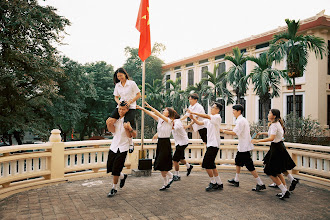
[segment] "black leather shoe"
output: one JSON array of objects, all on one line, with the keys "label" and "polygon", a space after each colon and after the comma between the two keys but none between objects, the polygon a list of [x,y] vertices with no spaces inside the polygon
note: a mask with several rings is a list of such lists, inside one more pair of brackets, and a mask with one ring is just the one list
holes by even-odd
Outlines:
[{"label": "black leather shoe", "polygon": [[164,185],[158,190],[163,191],[167,189],[167,186]]},{"label": "black leather shoe", "polygon": [[254,187],[252,190],[253,191],[257,191],[258,192],[267,188],[266,187],[264,184],[262,185],[257,184],[255,189]]},{"label": "black leather shoe", "polygon": [[223,190],[223,184],[218,185],[220,184],[214,184],[213,189],[216,190]]},{"label": "black leather shoe", "polygon": [[231,184],[233,184],[233,186],[238,187],[239,187],[239,182],[237,182],[233,179],[227,181]]},{"label": "black leather shoe", "polygon": [[269,185],[269,187],[273,188],[277,188],[279,187],[275,184],[277,183],[273,183]]},{"label": "black leather shoe", "polygon": [[294,190],[296,186],[299,182],[299,180],[297,179],[293,179],[291,184],[289,188],[289,191],[294,191]]},{"label": "black leather shoe", "polygon": [[189,176],[193,168],[193,167],[190,163],[190,166],[187,170],[187,176]]},{"label": "black leather shoe", "polygon": [[208,188],[207,186],[205,190],[208,191],[210,191],[217,190],[218,186],[218,184],[214,183],[216,184],[210,183],[209,184]]},{"label": "black leather shoe", "polygon": [[174,181],[180,181],[181,179],[181,177],[176,175],[174,175],[173,178]]},{"label": "black leather shoe", "polygon": [[120,180],[120,189],[121,187],[122,189],[125,184],[126,179],[128,175],[126,174],[124,174],[124,178]]},{"label": "black leather shoe", "polygon": [[281,197],[282,195],[282,193],[280,193],[276,194],[277,197]]},{"label": "black leather shoe", "polygon": [[[170,188],[170,187],[174,180],[174,178],[172,178],[171,180],[170,178],[168,185],[167,183],[166,188]],[[173,175],[173,177],[174,177],[174,176]]]},{"label": "black leather shoe", "polygon": [[116,191],[113,187],[109,193],[108,193],[107,197],[112,197],[117,193],[117,189]]},{"label": "black leather shoe", "polygon": [[286,191],[284,195],[283,193],[279,198],[279,199],[284,200],[284,198],[289,198],[290,196],[290,192],[288,191]]}]

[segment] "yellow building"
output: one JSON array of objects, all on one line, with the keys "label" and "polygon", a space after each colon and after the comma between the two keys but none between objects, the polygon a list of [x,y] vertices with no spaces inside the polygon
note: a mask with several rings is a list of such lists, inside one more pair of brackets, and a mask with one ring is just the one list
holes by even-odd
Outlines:
[{"label": "yellow building", "polygon": [[[299,34],[312,34],[324,39],[328,47],[328,51],[322,60],[320,58],[316,59],[315,55],[311,53],[308,59],[308,62],[304,76],[296,79],[296,91],[297,111],[300,116],[306,117],[310,115],[312,119],[317,119],[324,129],[328,129],[330,124],[330,63],[328,54],[330,38],[330,16],[324,14],[324,10],[313,17],[300,21],[300,25]],[[228,71],[231,65],[230,61],[223,60],[225,55],[232,55],[232,48],[239,47],[246,56],[258,56],[269,49],[269,43],[274,35],[287,30],[285,25],[273,30],[232,43],[218,47],[190,57],[165,64],[163,66],[164,81],[170,79],[174,80],[181,77],[181,87],[183,91],[190,85],[194,85],[204,78],[203,71],[207,70],[213,72],[214,66],[219,64],[219,72]],[[292,87],[282,80],[280,96],[271,100],[271,108],[278,108],[281,112],[281,117],[285,116],[292,111]],[[253,91],[253,86],[251,83],[244,99],[246,110],[245,115],[250,122],[256,122],[262,118],[260,109],[259,98]],[[232,105],[228,105],[222,113],[224,127],[231,128],[234,123],[234,119],[232,113]],[[252,61],[246,61],[246,74],[249,74],[255,65]],[[279,64],[273,66],[278,69],[286,69],[286,61],[284,60]]]}]

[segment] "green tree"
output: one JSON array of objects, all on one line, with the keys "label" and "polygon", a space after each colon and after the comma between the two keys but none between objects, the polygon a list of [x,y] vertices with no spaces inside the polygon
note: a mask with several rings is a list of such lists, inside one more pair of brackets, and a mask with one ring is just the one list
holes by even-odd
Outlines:
[{"label": "green tree", "polygon": [[0,79],[1,83],[0,88],[0,129],[2,134],[9,134],[10,130],[17,131],[32,130],[38,133],[45,133],[46,125],[47,121],[41,116],[45,115],[45,106],[50,105],[52,97],[56,96],[57,91],[56,80],[61,74],[61,70],[57,56],[57,51],[53,43],[60,43],[61,38],[61,34],[66,26],[70,24],[69,20],[56,14],[56,9],[49,6],[44,7],[39,5],[37,0],[24,1],[18,0],[0,1]]},{"label": "green tree", "polygon": [[[153,83],[153,80],[160,79],[162,79],[162,66],[164,63],[162,60],[157,57],[161,52],[165,50],[165,46],[164,45],[159,43],[155,43],[152,49],[152,51],[151,56],[146,59],[146,71],[146,81],[144,82],[151,84]],[[125,53],[128,58],[127,59],[124,65],[124,67],[130,76],[137,84],[138,85],[142,85],[142,62],[139,57],[138,54],[138,48],[126,47],[125,49]]]},{"label": "green tree", "polygon": [[89,63],[84,66],[85,71],[91,79],[91,82],[95,91],[95,94],[90,94],[84,99],[86,108],[82,109],[83,116],[79,125],[77,128],[80,134],[81,141],[86,135],[91,136],[93,133],[101,136],[105,130],[105,122],[117,105],[114,100],[113,92],[114,90],[114,84],[113,79],[114,69],[112,65],[110,65],[103,61],[93,63]]},{"label": "green tree", "polygon": [[184,90],[181,90],[181,78],[177,78],[175,82],[172,80],[167,80],[167,82],[171,84],[170,91],[169,89],[167,93],[166,91],[165,102],[166,107],[170,107],[171,106],[176,110],[178,114],[183,114],[184,110],[185,110],[188,103],[187,95],[186,94]]},{"label": "green tree", "polygon": [[260,101],[262,104],[262,119],[263,123],[264,131],[266,130],[267,108],[270,104],[270,100],[275,97],[279,97],[280,89],[280,81],[281,77],[288,79],[285,71],[283,71],[272,68],[272,65],[275,59],[267,53],[263,53],[258,57],[247,57],[248,60],[252,61],[257,64],[251,72],[247,77],[251,79],[251,80],[254,85],[254,91],[259,97]]},{"label": "green tree", "polygon": [[229,84],[233,87],[233,91],[234,91],[237,97],[237,104],[240,104],[240,98],[245,95],[246,92],[248,88],[248,83],[246,79],[246,74],[244,70],[244,64],[247,60],[245,56],[244,58],[244,53],[241,53],[240,49],[238,47],[234,47],[236,48],[233,48],[233,56],[225,56],[224,60],[228,60],[234,65],[229,68],[228,74],[227,72],[228,80]]},{"label": "green tree", "polygon": [[[298,35],[298,31],[300,26],[299,21],[292,20],[286,19],[285,21],[287,25],[288,30],[282,33],[274,35],[270,47],[270,54],[274,56],[277,62],[280,62],[285,56],[287,63],[287,73],[290,78],[292,78],[293,88],[293,119],[295,120],[296,116],[295,78],[303,76],[308,60],[309,55],[308,52],[313,52],[317,59],[319,55],[322,60],[325,50],[325,44],[324,39],[311,35]],[[294,141],[296,141],[295,134],[294,132]],[[293,124],[295,127],[295,122],[294,120]]]},{"label": "green tree", "polygon": [[206,73],[208,76],[208,78],[203,78],[202,81],[203,82],[207,81],[213,84],[213,88],[211,88],[209,89],[214,91],[210,94],[211,98],[211,99],[214,103],[217,99],[217,97],[220,97],[227,101],[227,105],[233,103],[232,94],[227,88],[227,73],[225,72],[218,74],[218,71],[219,65],[215,65],[213,72],[213,73],[206,71]]},{"label": "green tree", "polygon": [[73,61],[66,57],[62,57],[62,68],[64,72],[57,80],[58,95],[52,101],[53,105],[49,106],[47,111],[52,115],[53,121],[54,126],[60,129],[64,141],[67,141],[67,135],[71,134],[75,127],[85,115],[87,113],[82,113],[82,110],[85,109],[85,101],[86,97],[91,96],[94,91],[93,85],[89,76],[85,74],[83,66],[77,62]]}]

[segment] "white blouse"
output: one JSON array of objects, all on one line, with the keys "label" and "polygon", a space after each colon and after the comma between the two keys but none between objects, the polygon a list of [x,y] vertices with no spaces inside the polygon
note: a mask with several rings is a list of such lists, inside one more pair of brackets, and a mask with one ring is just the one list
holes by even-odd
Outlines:
[{"label": "white blouse", "polygon": [[268,132],[268,136],[273,135],[275,135],[275,139],[271,142],[277,143],[283,140],[284,131],[280,123],[281,122],[275,122],[277,123],[272,123],[269,128]]},{"label": "white blouse", "polygon": [[220,148],[221,137],[220,139],[220,134],[221,116],[218,114],[214,114],[216,115],[211,115],[211,119],[205,119],[204,122],[205,127],[206,125],[207,131],[207,147],[211,147],[209,146],[216,147]]},{"label": "white blouse", "polygon": [[[131,80],[126,80],[126,82],[124,86],[119,81],[115,86],[115,87],[113,95],[116,96],[120,96],[120,102],[124,101],[128,101],[131,100],[136,97],[136,94],[140,92],[140,90],[135,82]],[[130,109],[136,109],[136,101],[130,105]],[[118,109],[118,106],[117,107]]]},{"label": "white blouse", "polygon": [[[192,106],[193,105],[191,105],[187,108],[193,112],[203,114],[205,114],[205,111],[202,105],[198,103],[196,103],[196,104]],[[199,125],[195,123],[192,126],[193,130],[196,132],[201,129],[205,128],[205,126],[203,125]],[[204,119],[195,115],[196,120],[200,121],[204,120]],[[189,116],[190,116],[190,113],[187,113],[184,115]]]},{"label": "white blouse", "polygon": [[251,142],[250,129],[249,124],[246,118],[244,118],[241,114],[237,119],[235,123],[236,124],[233,130],[236,134],[238,136],[239,142],[237,148],[239,152],[245,152],[250,151],[253,149],[253,145]]},{"label": "white blouse", "polygon": [[117,154],[118,148],[121,153],[129,150],[129,139],[126,133],[125,129],[123,125],[124,121],[124,117],[121,117],[123,118],[117,120],[114,124],[115,128],[115,132],[113,132],[114,137],[113,138],[112,143],[110,147],[110,150],[114,152],[115,154],[116,152]]},{"label": "white blouse", "polygon": [[171,133],[172,129],[172,125],[173,125],[172,121],[168,118],[168,120],[169,122],[164,121],[163,119],[159,117],[158,122],[157,128],[158,138],[170,138]]},{"label": "white blouse", "polygon": [[175,141],[175,146],[179,145],[181,146],[188,145],[188,136],[180,119],[175,119],[174,122],[174,126],[172,131],[173,137]]}]

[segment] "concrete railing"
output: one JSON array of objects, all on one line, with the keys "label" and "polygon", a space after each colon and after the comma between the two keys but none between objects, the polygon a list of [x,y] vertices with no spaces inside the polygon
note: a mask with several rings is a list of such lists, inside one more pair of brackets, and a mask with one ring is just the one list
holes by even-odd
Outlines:
[{"label": "concrete railing", "polygon": [[[0,199],[14,193],[35,187],[39,187],[47,184],[70,180],[92,178],[106,175],[106,165],[109,148],[112,140],[100,140],[65,142],[61,142],[60,134],[58,130],[53,130],[50,138],[50,142],[43,144],[23,145],[0,147]],[[300,175],[320,180],[330,185],[330,174],[329,170],[330,152],[330,147],[324,146],[285,143],[288,150],[297,165],[293,171],[294,174]],[[224,139],[219,152],[216,158],[217,168],[220,170],[235,170],[234,161],[237,151],[238,140]],[[201,165],[206,149],[201,139],[190,139],[190,143],[185,152],[185,156],[187,161],[196,165],[196,171],[201,169]],[[269,148],[269,143],[257,144],[252,153],[252,158],[258,171],[262,171],[263,165],[263,159]],[[135,139],[135,150],[132,154],[128,154],[123,172],[129,173],[138,167],[139,152],[141,148],[139,139]],[[144,147],[146,158],[155,159],[156,147],[156,143],[146,138]],[[174,140],[171,140],[173,150],[174,148]],[[185,170],[185,166],[181,166],[180,169]]]}]

